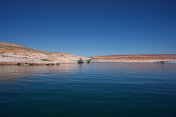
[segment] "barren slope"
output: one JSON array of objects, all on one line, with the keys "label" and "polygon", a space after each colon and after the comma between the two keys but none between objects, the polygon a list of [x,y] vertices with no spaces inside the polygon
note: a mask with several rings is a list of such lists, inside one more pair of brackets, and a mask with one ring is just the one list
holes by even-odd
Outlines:
[{"label": "barren slope", "polygon": [[116,55],[102,56],[98,56],[92,57],[92,60],[96,62],[150,62],[165,61],[176,61],[176,54],[159,54],[153,55],[155,54],[151,55],[153,54],[149,55]]},{"label": "barren slope", "polygon": [[27,48],[16,44],[0,42],[0,62],[1,64],[6,63],[20,63],[18,62],[25,63],[58,63],[77,63],[77,62],[81,57],[84,61],[85,60],[89,58],[77,56],[63,53],[51,53],[39,51],[32,49]]}]

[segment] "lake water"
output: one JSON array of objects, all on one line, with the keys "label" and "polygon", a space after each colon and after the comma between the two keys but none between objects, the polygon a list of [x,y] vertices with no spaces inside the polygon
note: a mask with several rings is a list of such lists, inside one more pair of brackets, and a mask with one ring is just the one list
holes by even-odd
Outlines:
[{"label": "lake water", "polygon": [[94,63],[92,64],[68,64],[57,66],[0,66],[0,117],[176,117],[176,64],[172,64],[136,63]]}]

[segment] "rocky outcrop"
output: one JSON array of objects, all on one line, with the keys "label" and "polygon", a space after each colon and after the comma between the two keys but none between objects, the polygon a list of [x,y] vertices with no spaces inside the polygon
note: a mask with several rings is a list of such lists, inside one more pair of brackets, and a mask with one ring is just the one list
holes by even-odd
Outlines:
[{"label": "rocky outcrop", "polygon": [[45,65],[56,65],[64,63],[77,63],[80,59],[80,58],[84,61],[89,60],[90,59],[86,57],[82,57],[68,54],[62,53],[51,53],[39,51],[31,49],[15,44],[0,42],[0,64],[10,64],[27,65],[40,65],[38,64]]}]

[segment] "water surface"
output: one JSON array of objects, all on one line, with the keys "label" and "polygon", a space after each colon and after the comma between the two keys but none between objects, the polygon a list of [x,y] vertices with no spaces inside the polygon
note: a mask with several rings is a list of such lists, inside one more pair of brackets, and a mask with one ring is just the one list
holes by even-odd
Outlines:
[{"label": "water surface", "polygon": [[68,64],[57,66],[0,66],[0,117],[66,117],[136,117],[176,117],[176,64],[165,64],[143,63],[95,63],[93,64],[84,64],[80,65],[76,64]]}]

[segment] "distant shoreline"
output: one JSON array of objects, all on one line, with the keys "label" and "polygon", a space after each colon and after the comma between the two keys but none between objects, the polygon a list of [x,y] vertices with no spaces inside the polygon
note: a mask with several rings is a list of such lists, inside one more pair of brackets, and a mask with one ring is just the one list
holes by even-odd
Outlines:
[{"label": "distant shoreline", "polygon": [[101,56],[97,56],[90,58],[93,60],[91,61],[98,62],[141,62],[150,63],[148,62],[157,63],[165,63],[163,62],[168,63],[166,62],[171,63],[175,63],[176,59],[176,54],[147,54],[149,55],[145,54],[147,55],[113,55]]},{"label": "distant shoreline", "polygon": [[68,54],[64,53],[52,53],[40,51],[24,47],[17,44],[10,43],[0,42],[0,65],[31,65],[29,66],[36,65],[46,65],[50,66],[62,64],[84,63],[105,62],[137,62],[150,63],[148,62],[157,63],[175,63],[176,61],[176,54],[159,54],[131,55],[112,55],[102,56],[88,57],[84,57],[73,55]]}]

